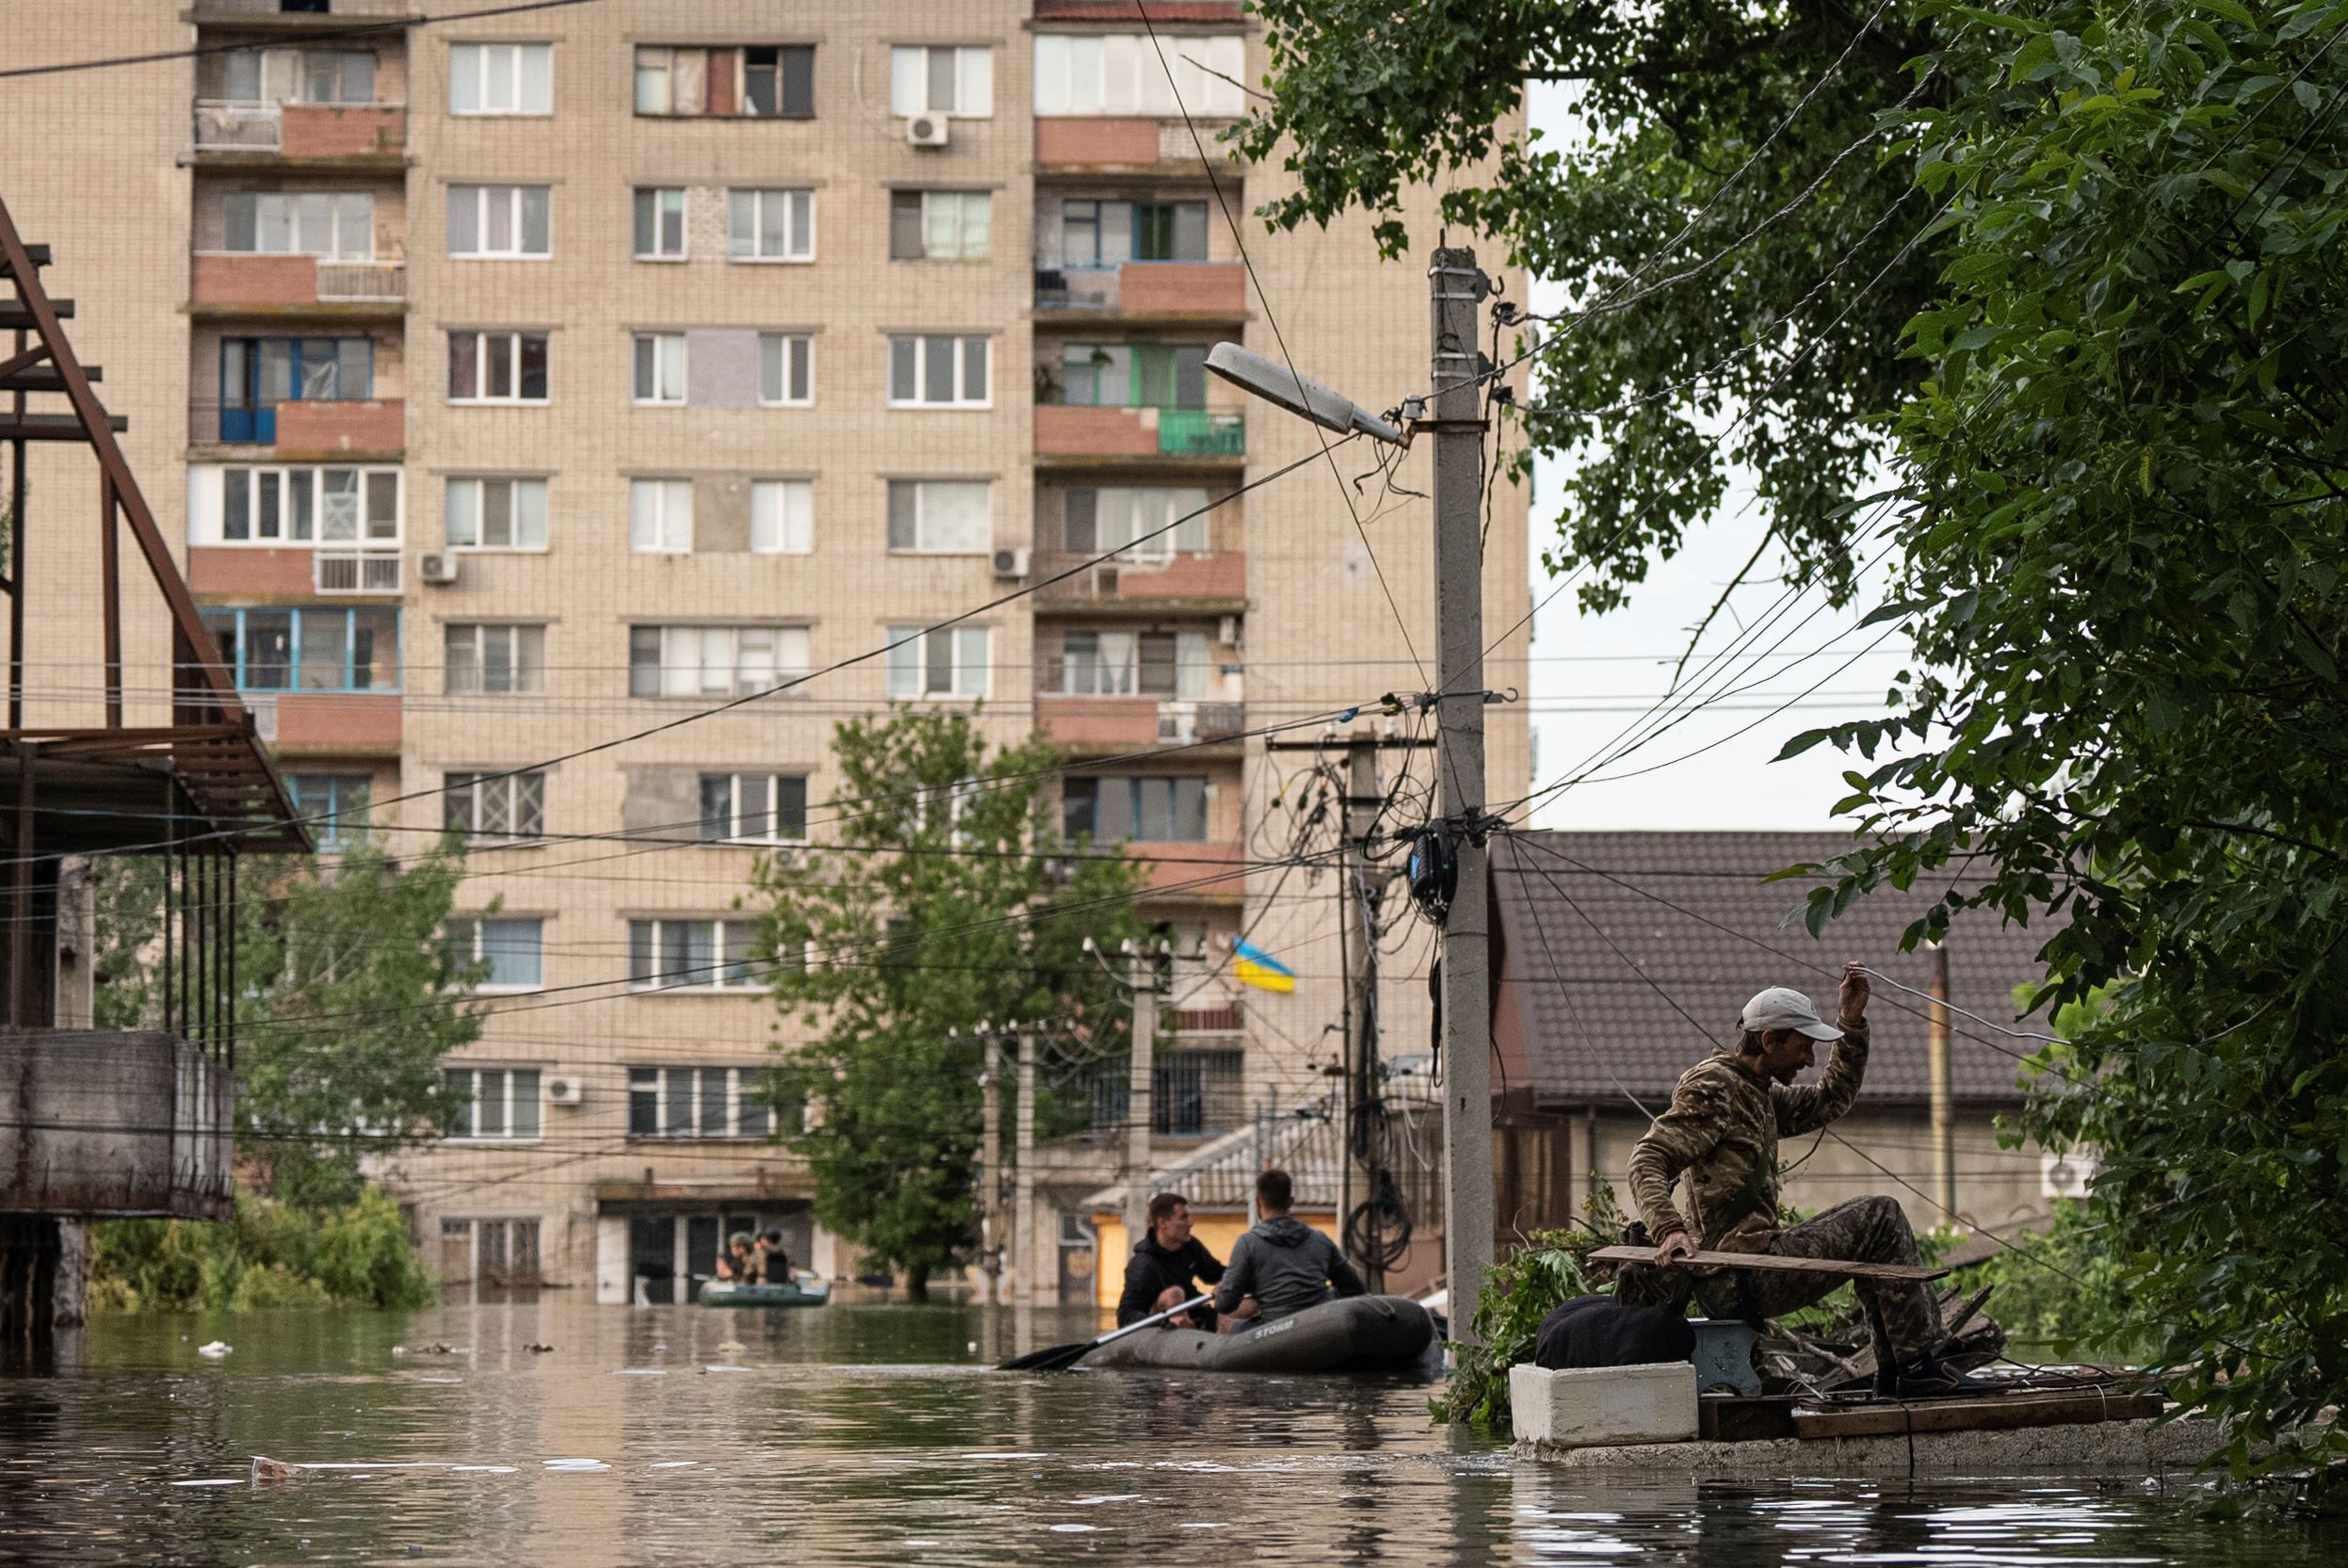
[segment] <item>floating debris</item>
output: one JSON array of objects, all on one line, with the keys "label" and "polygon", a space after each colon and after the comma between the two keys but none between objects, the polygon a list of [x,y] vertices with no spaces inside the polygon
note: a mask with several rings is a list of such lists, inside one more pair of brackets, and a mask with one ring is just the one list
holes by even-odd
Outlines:
[{"label": "floating debris", "polygon": [[737,1356],[747,1350],[748,1347],[743,1342],[730,1338],[721,1341],[715,1348],[718,1353],[727,1356]]},{"label": "floating debris", "polygon": [[213,1478],[207,1479],[186,1479],[171,1481],[170,1485],[182,1488],[210,1488],[233,1486],[242,1484],[241,1478]]},{"label": "floating debris", "polygon": [[198,1353],[208,1358],[219,1359],[231,1353],[233,1347],[223,1341],[215,1340],[198,1347]]},{"label": "floating debris", "polygon": [[565,1458],[543,1461],[544,1468],[551,1472],[567,1473],[586,1473],[607,1472],[611,1467],[607,1463],[591,1458]]},{"label": "floating debris", "polygon": [[555,1348],[549,1344],[531,1342],[525,1347],[526,1350],[532,1353],[545,1353],[553,1351]]},{"label": "floating debris", "polygon": [[671,1470],[696,1467],[700,1462],[681,1461],[656,1462],[650,1467],[655,1470]]},{"label": "floating debris", "polygon": [[1076,1499],[1072,1506],[1084,1507],[1099,1506],[1109,1504],[1142,1500],[1142,1494],[1115,1494],[1098,1495]]},{"label": "floating debris", "polygon": [[1042,1452],[1005,1451],[1001,1452],[977,1452],[965,1453],[962,1457],[968,1460],[994,1461],[1014,1461],[1045,1459],[1047,1455]]},{"label": "floating debris", "polygon": [[703,1369],[707,1373],[730,1373],[748,1372],[753,1369],[746,1366],[736,1364],[708,1364]]},{"label": "floating debris", "polygon": [[668,1376],[666,1369],[655,1368],[621,1368],[614,1371],[614,1376]]}]

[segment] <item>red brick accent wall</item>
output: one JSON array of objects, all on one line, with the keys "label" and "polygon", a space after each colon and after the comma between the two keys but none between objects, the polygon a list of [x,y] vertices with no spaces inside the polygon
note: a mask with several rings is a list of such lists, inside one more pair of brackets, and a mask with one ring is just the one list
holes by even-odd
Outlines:
[{"label": "red brick accent wall", "polygon": [[1158,160],[1158,127],[1156,120],[1081,117],[1044,117],[1036,119],[1036,159],[1041,164],[1123,164],[1156,165]]},{"label": "red brick accent wall", "polygon": [[295,401],[277,404],[277,446],[280,452],[325,452],[396,453],[404,448],[404,402],[396,399],[363,401]]},{"label": "red brick accent wall", "polygon": [[396,695],[285,694],[276,696],[279,748],[397,750],[401,736],[401,700]]},{"label": "red brick accent wall", "polygon": [[1244,552],[1224,552],[1201,556],[1175,556],[1163,569],[1124,567],[1118,577],[1118,596],[1122,599],[1244,599],[1246,595],[1246,559]]},{"label": "red brick accent wall", "polygon": [[1159,445],[1156,430],[1143,427],[1138,411],[1117,408],[1039,405],[1034,410],[1035,450],[1038,454],[1066,456],[1156,456]]},{"label": "red brick accent wall", "polygon": [[1156,744],[1158,736],[1158,703],[1153,698],[1038,695],[1034,703],[1037,727],[1057,742],[1069,745],[1094,743],[1146,748]]},{"label": "red brick accent wall", "polygon": [[307,255],[199,254],[192,257],[192,300],[197,303],[311,303],[316,299],[316,263]]},{"label": "red brick accent wall", "polygon": [[281,152],[287,156],[332,156],[400,152],[404,149],[405,107],[396,105],[285,105],[282,110]]},{"label": "red brick accent wall", "polygon": [[1120,309],[1128,313],[1190,313],[1233,315],[1244,312],[1246,300],[1244,269],[1240,262],[1210,263],[1135,263],[1122,267],[1119,281]]},{"label": "red brick accent wall", "polygon": [[[1237,897],[1244,891],[1244,856],[1238,843],[1146,843],[1138,841],[1126,846],[1129,856],[1147,865],[1149,888],[1157,891],[1183,884],[1197,884],[1182,888],[1187,895],[1205,897]],[[1218,876],[1219,867],[1228,867],[1227,875]]]},{"label": "red brick accent wall", "polygon": [[312,552],[308,546],[294,548],[219,546],[190,546],[187,555],[188,586],[194,592],[310,596],[315,594]]}]

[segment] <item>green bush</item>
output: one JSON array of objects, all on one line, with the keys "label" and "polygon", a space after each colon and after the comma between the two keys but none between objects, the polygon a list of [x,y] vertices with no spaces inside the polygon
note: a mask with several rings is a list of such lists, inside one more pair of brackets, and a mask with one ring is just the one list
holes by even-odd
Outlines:
[{"label": "green bush", "polygon": [[2108,1227],[2091,1220],[2088,1204],[2057,1200],[2048,1230],[2020,1235],[2011,1250],[2002,1250],[1966,1271],[1970,1287],[1995,1286],[1985,1310],[2007,1330],[2009,1354],[2018,1360],[2052,1359],[2142,1363],[2157,1352],[2143,1332],[2128,1327],[2129,1295],[2122,1280],[2123,1263],[2105,1244]]},{"label": "green bush", "polygon": [[312,1210],[266,1198],[239,1196],[234,1220],[226,1223],[151,1220],[106,1221],[94,1227],[89,1308],[94,1312],[248,1310],[338,1306],[416,1307],[430,1301],[434,1284],[410,1242],[397,1208],[384,1192],[368,1187],[349,1205]]},{"label": "green bush", "polygon": [[1531,1359],[1536,1330],[1550,1311],[1574,1297],[1591,1293],[1584,1263],[1585,1253],[1601,1243],[1590,1231],[1534,1232],[1528,1245],[1514,1252],[1487,1271],[1474,1323],[1475,1345],[1453,1345],[1457,1363],[1443,1391],[1429,1403],[1435,1420],[1486,1426],[1505,1424],[1510,1418],[1509,1367]]}]

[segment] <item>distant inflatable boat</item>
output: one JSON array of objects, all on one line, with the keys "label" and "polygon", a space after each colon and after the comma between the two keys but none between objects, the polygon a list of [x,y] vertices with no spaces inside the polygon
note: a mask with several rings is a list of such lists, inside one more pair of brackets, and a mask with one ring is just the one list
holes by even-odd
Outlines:
[{"label": "distant inflatable boat", "polygon": [[823,1306],[828,1301],[828,1285],[820,1279],[808,1278],[786,1283],[744,1285],[717,1281],[704,1285],[699,1295],[699,1305],[715,1308],[782,1308]]},{"label": "distant inflatable boat", "polygon": [[1081,1369],[1154,1368],[1268,1374],[1330,1373],[1409,1369],[1421,1365],[1435,1338],[1435,1324],[1425,1309],[1410,1300],[1392,1296],[1366,1296],[1325,1302],[1263,1325],[1228,1335],[1191,1330],[1143,1329],[1099,1347],[1075,1363]]}]

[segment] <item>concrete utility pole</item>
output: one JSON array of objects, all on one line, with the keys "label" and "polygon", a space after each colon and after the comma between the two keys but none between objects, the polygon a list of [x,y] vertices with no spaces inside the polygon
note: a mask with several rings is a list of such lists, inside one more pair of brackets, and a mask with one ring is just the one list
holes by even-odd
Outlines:
[{"label": "concrete utility pole", "polygon": [[1933,945],[1928,1010],[1928,1049],[1930,1086],[1930,1123],[1936,1185],[1936,1201],[1947,1221],[1955,1222],[1957,1198],[1955,1168],[1951,1049],[1952,1024],[1949,1005],[1951,994],[1948,947],[1945,940]]},{"label": "concrete utility pole", "polygon": [[1018,1027],[1017,1106],[1015,1120],[1016,1171],[1014,1203],[1016,1257],[1012,1268],[1017,1304],[1031,1306],[1038,1302],[1035,1258],[1038,1253],[1034,1188],[1036,1041],[1033,1029]]},{"label": "concrete utility pole", "polygon": [[1454,1341],[1468,1342],[1494,1242],[1488,949],[1487,854],[1482,842],[1484,784],[1484,703],[1481,509],[1483,421],[1481,416],[1480,302],[1489,289],[1470,249],[1437,249],[1431,270],[1435,605],[1437,619],[1438,809],[1452,836],[1457,880],[1443,930],[1440,994],[1447,1162],[1445,1233],[1450,1334]]},{"label": "concrete utility pole", "polygon": [[981,1234],[980,1263],[985,1281],[985,1300],[989,1304],[1000,1302],[1003,1262],[1000,1103],[1001,1037],[996,1031],[981,1026],[984,1059],[981,1078],[982,1100],[981,1188]]},{"label": "concrete utility pole", "polygon": [[[1151,1172],[1154,1120],[1154,1041],[1158,1004],[1156,954],[1128,942],[1128,982],[1132,1013],[1130,1078],[1123,1216],[1127,1254],[1137,1246],[1146,1228],[1147,1186]],[[1116,1260],[1121,1275],[1125,1259]]]},{"label": "concrete utility pole", "polygon": [[[1366,1201],[1374,1218],[1381,1194],[1385,1107],[1379,1087],[1378,1018],[1379,954],[1368,905],[1368,839],[1383,798],[1376,739],[1357,735],[1348,744],[1346,849],[1342,889],[1347,904],[1343,927],[1346,941],[1360,961],[1351,965],[1343,1125],[1346,1131],[1345,1198],[1338,1214],[1340,1244],[1347,1243],[1355,1204]],[[1384,1265],[1375,1224],[1366,1227],[1374,1243],[1353,1260],[1371,1292],[1384,1292]],[[1359,1198],[1354,1197],[1356,1166],[1360,1173]]]}]

